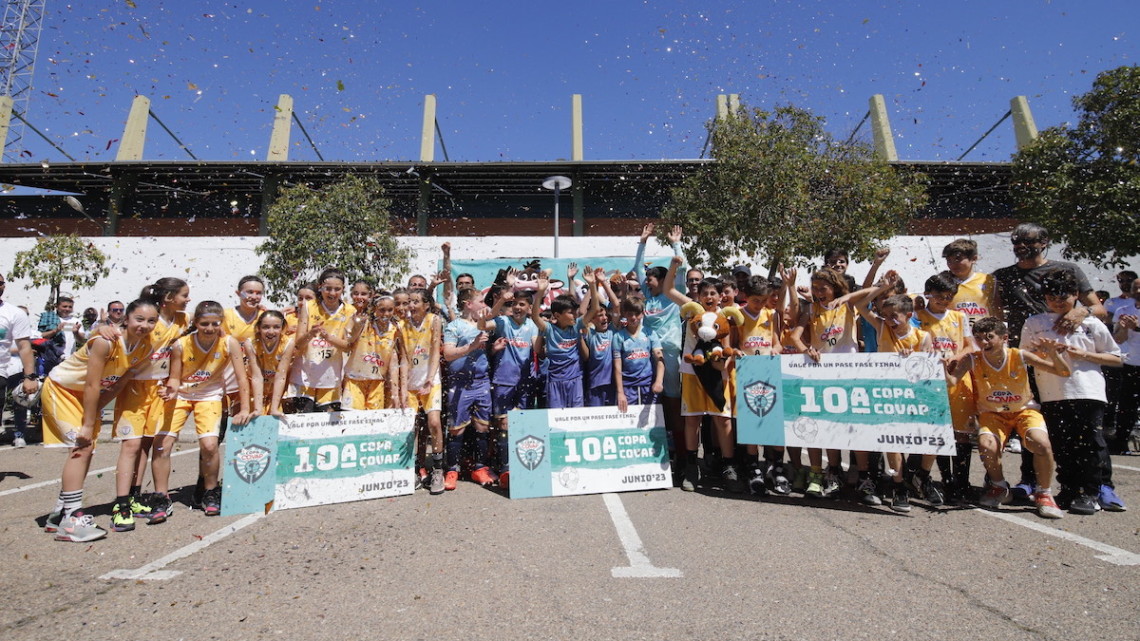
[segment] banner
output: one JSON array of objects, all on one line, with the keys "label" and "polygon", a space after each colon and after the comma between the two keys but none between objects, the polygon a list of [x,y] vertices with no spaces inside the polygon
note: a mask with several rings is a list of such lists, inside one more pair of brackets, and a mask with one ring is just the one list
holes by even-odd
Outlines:
[{"label": "banner", "polygon": [[915,353],[905,358],[890,353],[824,354],[818,363],[803,355],[767,356],[744,356],[737,360],[736,406],[739,442],[750,444],[889,452],[952,455],[955,451],[943,366],[936,356]]},{"label": "banner", "polygon": [[372,410],[289,415],[285,420],[261,416],[237,432],[227,446],[222,514],[261,512],[271,503],[273,509],[286,509],[410,494],[414,493],[414,413],[400,410]]},{"label": "banner", "polygon": [[672,487],[667,437],[660,405],[631,406],[626,414],[613,407],[511,411],[509,417],[510,471],[510,495],[512,499],[629,491]]}]

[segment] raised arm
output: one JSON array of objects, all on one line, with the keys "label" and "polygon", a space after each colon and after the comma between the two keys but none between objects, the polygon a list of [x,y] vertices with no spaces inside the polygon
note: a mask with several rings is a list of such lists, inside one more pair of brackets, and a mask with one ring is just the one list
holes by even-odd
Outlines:
[{"label": "raised arm", "polygon": [[663,288],[663,292],[667,298],[678,305],[683,305],[693,301],[688,296],[682,293],[676,288],[674,283],[677,272],[680,267],[684,262],[683,256],[674,256],[671,260],[669,269],[662,284]]},{"label": "raised arm", "polygon": [[531,318],[540,333],[545,333],[547,326],[547,322],[541,317],[541,301],[545,298],[545,294],[549,286],[549,280],[545,277],[540,277],[537,281],[537,287],[531,309]]}]

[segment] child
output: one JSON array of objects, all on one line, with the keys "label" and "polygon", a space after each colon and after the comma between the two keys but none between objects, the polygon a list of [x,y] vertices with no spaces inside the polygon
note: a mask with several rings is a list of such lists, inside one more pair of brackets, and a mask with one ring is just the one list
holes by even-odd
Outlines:
[{"label": "child", "polygon": [[285,330],[285,335],[290,337],[295,335],[297,331],[299,310],[304,307],[310,301],[316,300],[318,293],[318,287],[315,283],[311,283],[300,286],[297,291],[297,302],[295,307],[286,309],[285,317],[286,321]]},{"label": "child", "polygon": [[1081,515],[1095,515],[1101,495],[1111,492],[1119,506],[1124,507],[1112,489],[1111,477],[1105,478],[1104,473],[1111,474],[1111,463],[1102,429],[1107,401],[1105,379],[1100,367],[1121,367],[1121,352],[1105,325],[1096,318],[1086,317],[1072,332],[1058,333],[1054,328],[1056,321],[1073,309],[1079,297],[1079,283],[1071,271],[1055,270],[1042,277],[1042,287],[1049,312],[1030,316],[1022,328],[1021,345],[1034,346],[1042,339],[1053,340],[1070,361],[1071,376],[1062,377],[1041,369],[1034,372],[1043,415],[1051,438],[1056,445],[1056,474],[1061,490],[1056,498],[1059,507]]},{"label": "child", "polygon": [[[946,494],[945,498],[932,481],[930,474],[935,457],[931,455],[922,455],[919,467],[912,478],[914,489],[932,505],[941,505],[945,499],[955,504],[965,500],[969,485],[969,473],[973,438],[976,438],[976,428],[974,392],[969,374],[966,374],[957,385],[948,387],[949,404],[956,445],[956,452],[952,461],[937,457]],[[930,333],[934,350],[942,359],[947,371],[952,370],[962,358],[978,349],[968,330],[969,321],[963,313],[950,307],[960,287],[959,281],[948,270],[927,278],[924,289],[925,307],[916,313],[921,329]]]},{"label": "child", "polygon": [[374,292],[372,285],[368,281],[362,280],[357,280],[352,285],[349,292],[352,303],[354,307],[358,312],[366,312],[371,309]]},{"label": "child", "polygon": [[[405,377],[407,393],[407,407],[415,413],[424,412],[428,427],[432,452],[432,479],[428,482],[434,484],[435,470],[441,470],[444,450],[441,416],[442,391],[439,371],[442,340],[442,323],[438,315],[431,313],[434,303],[428,290],[420,288],[406,293],[408,317],[400,329],[408,371]],[[444,490],[454,490],[457,485],[458,475],[449,474],[444,477]]]},{"label": "child", "polygon": [[[448,405],[453,420],[447,444],[447,476],[458,477],[465,431],[468,423],[475,427],[475,450],[471,480],[487,488],[499,480],[487,465],[489,450],[489,422],[491,411],[491,397],[488,358],[485,349],[489,334],[481,329],[488,314],[481,297],[474,289],[463,289],[456,294],[456,301],[460,317],[448,324],[444,332],[443,357],[447,361],[451,377]],[[433,454],[431,494],[441,494],[446,487],[438,455]]]},{"label": "child", "polygon": [[[933,348],[930,334],[911,325],[914,308],[913,300],[903,294],[889,297],[880,306],[881,317],[873,315],[864,305],[857,306],[858,311],[870,325],[876,334],[879,353],[897,353],[904,357],[914,352],[931,352]],[[909,494],[903,476],[904,467],[901,453],[888,452],[886,456],[889,468],[894,471],[891,510],[905,514],[910,511]],[[874,482],[866,466],[860,466],[860,489],[863,503],[870,505],[881,505]],[[898,276],[889,271],[886,278],[887,287],[892,287]]]},{"label": "child", "polygon": [[[167,405],[159,393],[163,382],[170,375],[170,356],[173,345],[188,329],[189,323],[185,310],[190,300],[188,285],[180,279],[167,276],[142,289],[140,298],[158,300],[159,319],[149,338],[153,348],[148,360],[143,364],[116,401],[113,419],[116,435],[127,445],[126,441],[137,441],[139,450],[131,491],[133,496],[140,497],[149,455],[152,469],[152,476],[157,477],[169,459],[164,457],[163,439],[156,439],[157,430],[166,422]],[[143,505],[143,509],[136,509],[135,515],[148,519],[150,524],[159,524],[167,520],[174,506],[166,493],[158,493],[156,484],[155,491],[145,502],[140,498],[131,505]]]},{"label": "child", "polygon": [[612,372],[619,410],[623,413],[627,412],[629,405],[647,405],[656,404],[663,389],[664,372],[663,353],[660,342],[656,336],[646,332],[643,327],[644,313],[644,303],[638,298],[628,298],[622,301],[620,309],[624,327],[616,332],[613,342]]},{"label": "child", "polygon": [[[56,506],[45,522],[45,531],[55,533],[57,541],[86,542],[103,538],[108,532],[94,524],[94,518],[81,512],[84,484],[100,429],[102,408],[124,389],[133,374],[146,363],[153,349],[150,336],[158,321],[158,305],[154,300],[138,299],[127,307],[125,330],[120,338],[110,341],[97,333],[66,360],[53,368],[44,384],[41,396],[45,442],[46,447],[68,447],[69,451],[61,476],[61,488]],[[134,528],[134,515],[138,512],[131,506],[139,500],[130,493],[134,473],[138,439],[124,439],[116,472],[116,491],[118,496],[112,514],[112,529],[126,531]]]},{"label": "child", "polygon": [[[499,471],[500,487],[509,486],[509,467],[510,453],[508,416],[510,411],[529,408],[530,397],[534,384],[533,357],[538,335],[537,325],[529,318],[532,306],[530,294],[526,292],[516,292],[509,288],[501,290],[486,318],[479,317],[480,330],[494,334],[491,357],[492,375],[492,413],[498,431]],[[501,315],[504,307],[510,308],[508,315]]]},{"label": "child", "polygon": [[[592,319],[583,326],[579,345],[584,365],[585,384],[584,389],[586,406],[595,407],[620,405],[618,394],[621,385],[616,385],[614,366],[615,355],[614,348],[615,334],[610,322],[609,310],[600,307]],[[591,272],[591,268],[587,265],[584,276],[588,285],[589,297],[597,296],[600,289],[604,289],[611,308],[618,304],[604,271],[600,268]]]},{"label": "child", "polygon": [[238,383],[239,410],[231,419],[235,425],[244,425],[251,419],[249,382],[242,360],[242,350],[239,342],[222,331],[223,307],[214,301],[203,301],[196,307],[193,322],[195,332],[178,340],[171,351],[171,374],[160,391],[168,406],[167,421],[156,436],[163,439],[162,457],[166,462],[160,479],[160,470],[155,471],[155,490],[165,495],[169,490],[169,453],[187,420],[192,414],[199,442],[199,460],[204,489],[200,505],[206,516],[218,516],[221,508],[219,438],[222,419],[226,369],[232,367]]},{"label": "child", "polygon": [[995,509],[1011,500],[1010,487],[1003,474],[1001,455],[1005,441],[1014,432],[1020,433],[1027,449],[1032,452],[1037,481],[1035,500],[1038,515],[1043,518],[1060,519],[1063,514],[1052,497],[1051,482],[1054,465],[1053,453],[1046,425],[1030,390],[1027,366],[1061,376],[1069,376],[1072,371],[1053,340],[1041,339],[1038,345],[1049,356],[1048,361],[1031,352],[1007,347],[1008,331],[1004,322],[994,317],[985,317],[975,322],[972,332],[981,350],[962,359],[949,375],[950,384],[955,386],[968,371],[975,385],[979,423],[978,450],[989,479],[988,487],[980,502],[981,506]]},{"label": "child", "polygon": [[[581,359],[578,345],[580,332],[583,326],[581,319],[575,317],[575,305],[571,296],[563,295],[555,298],[550,304],[551,322],[544,320],[537,305],[531,307],[531,318],[542,337],[547,365],[546,395],[548,408],[575,408],[584,406]],[[542,300],[549,286],[549,279],[539,276],[536,296],[537,300]],[[592,296],[587,317],[592,318],[597,314],[600,304],[597,296]]]},{"label": "child", "polygon": [[254,415],[267,415],[282,416],[280,405],[280,391],[275,395],[278,379],[282,379],[281,390],[287,377],[288,364],[292,362],[294,350],[294,339],[283,339],[285,319],[281,312],[270,310],[261,313],[256,325],[256,335],[242,347],[246,354],[251,354],[250,365],[252,408]]},{"label": "child", "polygon": [[[1109,449],[1124,453],[1128,452],[1128,441],[1134,425],[1140,422],[1140,366],[1140,279],[1132,281],[1130,290],[1133,301],[1131,305],[1118,307],[1114,315],[1114,339],[1121,347],[1124,357],[1119,394],[1119,410],[1116,425],[1117,433]],[[1113,509],[1117,509],[1115,503],[1110,503]]]},{"label": "child", "polygon": [[388,407],[402,407],[407,401],[390,393],[399,391],[399,373],[397,347],[398,337],[398,326],[392,320],[395,308],[392,296],[386,292],[382,292],[373,303],[363,298],[354,298],[358,312],[353,318],[347,330],[350,350],[345,368],[344,387],[342,393],[342,408],[357,410],[373,410]]},{"label": "child", "polygon": [[260,306],[263,298],[265,286],[263,281],[259,276],[247,275],[240,279],[236,292],[239,298],[239,305],[224,309],[224,327],[227,334],[235,338],[241,343],[253,338],[256,330],[257,321],[261,312]]},{"label": "child", "polygon": [[993,275],[974,271],[979,257],[976,241],[965,239],[956,239],[944,247],[942,254],[948,269],[959,284],[959,288],[950,307],[965,314],[971,328],[978,319],[993,314],[994,309],[993,298],[995,290]]},{"label": "child", "polygon": [[307,301],[304,312],[305,316],[298,326],[297,343],[299,361],[291,373],[289,392],[286,396],[292,399],[292,413],[330,412],[339,410],[343,374],[344,354],[348,347],[344,332],[349,320],[356,312],[354,306],[341,302],[346,277],[336,269],[326,269],[319,278],[320,301]]},{"label": "child", "polygon": [[[690,362],[682,360],[680,367],[682,382],[682,405],[681,412],[685,425],[685,443],[686,449],[682,485],[683,491],[695,491],[699,476],[697,453],[702,417],[710,415],[722,457],[721,479],[729,492],[738,493],[743,490],[734,458],[735,441],[730,420],[731,411],[730,400],[727,396],[727,369],[732,358],[713,360],[714,367],[722,373],[719,387],[707,391]],[[663,293],[679,307],[694,301],[687,296],[678,292],[674,285],[677,270],[683,262],[683,257],[674,256],[663,282]],[[720,295],[714,282],[706,278],[697,288],[699,302],[705,311],[714,313],[719,311]],[[697,343],[692,331],[685,331],[683,353],[690,354]],[[732,347],[729,336],[721,341],[721,346],[728,350]]]}]

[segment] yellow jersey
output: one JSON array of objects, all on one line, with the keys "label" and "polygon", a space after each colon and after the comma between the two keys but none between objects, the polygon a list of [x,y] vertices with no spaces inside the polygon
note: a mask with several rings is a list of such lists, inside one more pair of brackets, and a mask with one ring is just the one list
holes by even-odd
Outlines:
[{"label": "yellow jersey", "polygon": [[397,323],[389,322],[386,328],[382,328],[374,321],[367,324],[361,333],[348,358],[345,372],[346,378],[358,380],[385,380],[391,363],[395,357],[396,347]]},{"label": "yellow jersey", "polygon": [[[410,390],[425,387],[429,382],[428,377],[430,372],[436,315],[428,312],[417,326],[410,319],[403,321],[402,333],[404,346],[408,361],[409,371],[408,384]],[[437,368],[436,378],[439,375]],[[440,356],[435,354],[435,359]]]},{"label": "yellow jersey", "polygon": [[950,357],[957,353],[967,342],[968,321],[963,313],[953,309],[949,309],[940,317],[927,310],[921,310],[917,312],[916,316],[920,323],[920,328],[931,335],[932,343],[935,353],[943,357]]},{"label": "yellow jersey", "polygon": [[[298,386],[316,389],[331,389],[340,387],[343,372],[344,358],[343,351],[324,338],[314,337],[307,342],[299,356],[299,366],[294,370],[292,382]],[[306,302],[309,327],[321,325],[328,334],[343,338],[345,333],[345,328],[349,321],[357,312],[351,304],[341,302],[334,310],[328,310],[321,301],[312,300]]]},{"label": "yellow jersey", "polygon": [[878,332],[878,353],[899,353],[904,350],[919,351],[927,335],[925,331],[915,328],[907,324],[908,333],[900,337],[883,321]]},{"label": "yellow jersey", "polygon": [[981,352],[972,354],[970,373],[975,387],[977,410],[981,412],[1016,412],[1026,409],[1035,409],[1039,407],[1035,401],[1031,391],[1028,370],[1019,349],[1006,347],[1004,363],[996,368],[989,363]]},{"label": "yellow jersey", "polygon": [[994,298],[995,288],[993,275],[974,272],[966,281],[959,281],[959,289],[949,308],[962,312],[966,317],[971,328],[978,319],[992,315],[994,311]]},{"label": "yellow jersey", "polygon": [[240,342],[252,339],[255,336],[257,321],[261,314],[260,309],[254,313],[252,318],[247,321],[243,316],[238,307],[231,307],[223,310],[223,321],[222,325],[226,334],[232,336]]},{"label": "yellow jersey", "polygon": [[189,319],[185,312],[179,311],[174,313],[172,321],[168,323],[160,315],[154,330],[149,335],[153,350],[149,361],[135,377],[136,380],[165,380],[169,375],[171,348],[176,340],[184,335],[189,325]]},{"label": "yellow jersey", "polygon": [[740,308],[745,321],[740,329],[740,343],[738,347],[747,355],[770,355],[778,352],[777,315],[776,309],[764,308],[754,317],[745,306]]},{"label": "yellow jersey", "polygon": [[230,354],[229,343],[225,334],[219,334],[209,348],[202,348],[196,333],[179,339],[182,369],[181,386],[178,393],[179,399],[192,401],[213,400],[220,400],[224,392],[224,374],[226,365],[230,363]]},{"label": "yellow jersey", "polygon": [[845,304],[829,309],[813,301],[810,308],[811,319],[808,329],[810,333],[810,346],[815,348],[819,353],[855,353],[859,351],[856,340],[856,318],[857,314],[849,305]]},{"label": "yellow jersey", "polygon": [[[130,347],[124,341],[124,336],[115,341],[110,341],[110,350],[106,358],[102,375],[101,386],[105,388],[114,385],[130,367],[148,358],[153,350],[153,344],[149,335]],[[48,377],[58,385],[75,392],[82,392],[87,378],[90,346],[97,340],[107,340],[94,335],[78,350],[52,369]]]},{"label": "yellow jersey", "polygon": [[262,376],[263,382],[263,394],[266,399],[271,395],[273,380],[277,372],[290,339],[280,336],[274,349],[269,349],[260,339],[255,337],[252,341],[254,349],[254,357]]}]

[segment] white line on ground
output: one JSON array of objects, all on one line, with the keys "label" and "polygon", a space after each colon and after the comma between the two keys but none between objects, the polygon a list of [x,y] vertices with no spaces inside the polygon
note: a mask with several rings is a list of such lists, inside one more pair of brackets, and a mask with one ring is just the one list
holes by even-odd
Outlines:
[{"label": "white line on ground", "polygon": [[981,509],[975,512],[1003,520],[1048,535],[1075,543],[1103,553],[1094,556],[1097,558],[1116,565],[1129,566],[1140,565],[1140,554],[1135,553],[1059,529],[1028,520],[1011,514]]},{"label": "white line on ground", "polygon": [[643,544],[618,494],[607,493],[602,496],[630,563],[628,567],[612,567],[612,575],[617,578],[677,578],[682,577],[682,573],[679,569],[671,568],[661,568],[653,566],[644,549]]},{"label": "white line on ground", "polygon": [[1119,469],[1131,471],[1136,472],[1140,472],[1140,468],[1122,465],[1116,464],[1111,465],[1113,470]]},{"label": "white line on ground", "polygon": [[[56,478],[51,480],[35,483],[2,491],[0,491],[0,497],[8,495],[36,489],[59,483],[60,479]],[[90,477],[116,470],[116,466],[111,466],[90,471],[86,477]],[[171,457],[197,452],[199,448],[195,447],[193,448],[172,453]]]},{"label": "white line on ground", "polygon": [[163,557],[134,570],[128,569],[117,569],[98,577],[103,580],[113,580],[117,579],[132,580],[167,580],[182,573],[178,571],[167,571],[161,569],[171,563],[191,555],[263,518],[265,514],[255,513],[246,516],[190,544]]}]

